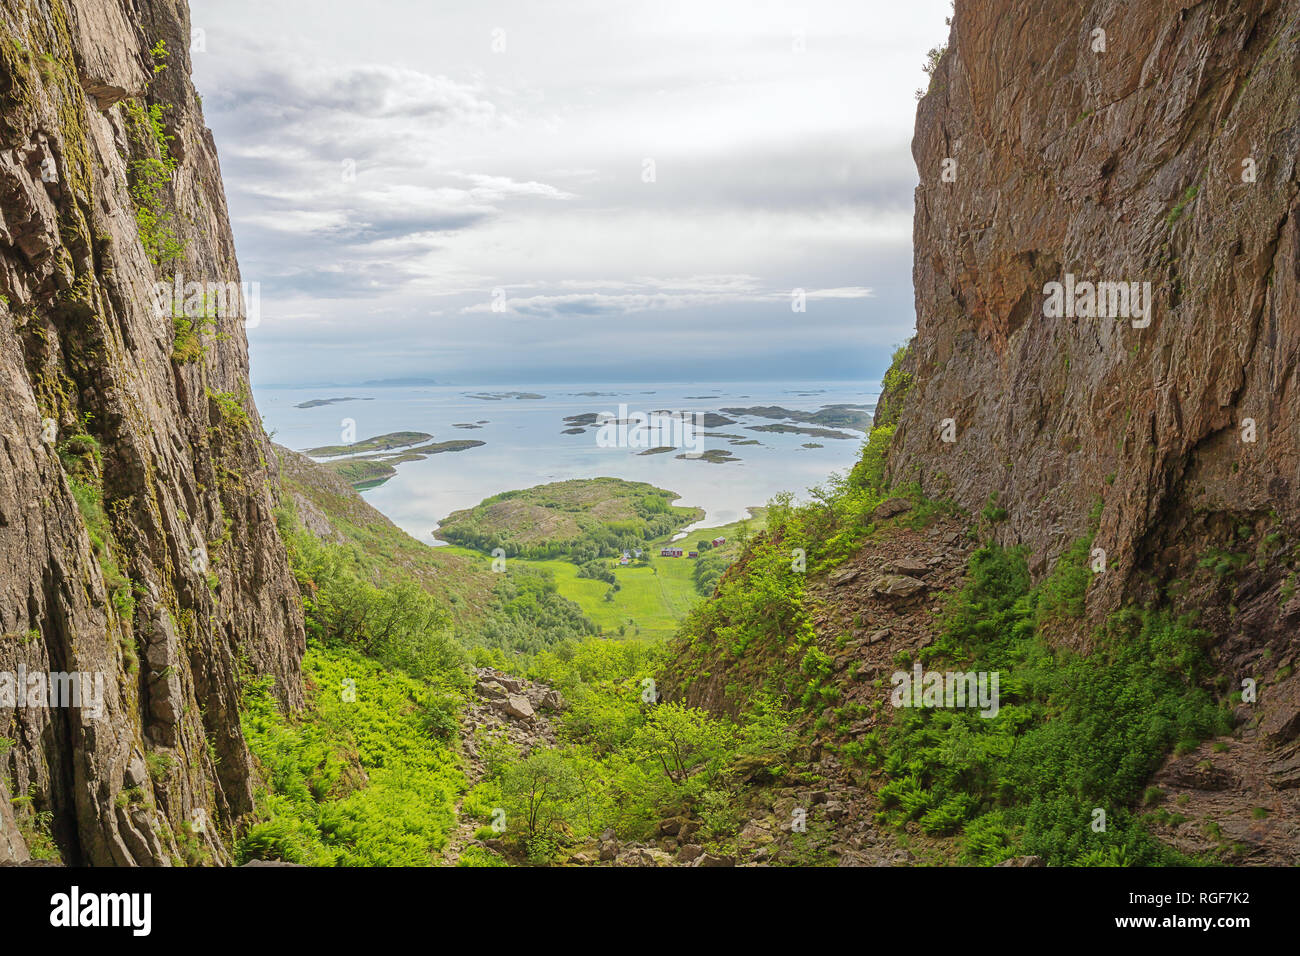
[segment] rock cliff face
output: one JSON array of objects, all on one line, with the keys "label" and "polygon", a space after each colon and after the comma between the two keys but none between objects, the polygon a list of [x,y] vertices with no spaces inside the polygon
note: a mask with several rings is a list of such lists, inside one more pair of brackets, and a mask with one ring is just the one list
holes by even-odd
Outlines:
[{"label": "rock cliff face", "polygon": [[[1088,0],[957,0],[949,45],[920,104],[913,149],[920,175],[914,221],[917,333],[905,365],[912,378],[889,458],[890,476],[978,512],[993,492],[1009,515],[997,533],[1004,542],[1030,545],[1034,572],[1042,574],[1072,541],[1085,534],[1100,499],[1100,523],[1093,545],[1105,551],[1106,568],[1088,590],[1093,619],[1124,603],[1160,600],[1201,612],[1229,689],[1246,677],[1271,684],[1249,719],[1259,730],[1271,787],[1300,787],[1300,683],[1291,675],[1300,610],[1295,593],[1300,505],[1300,379],[1300,4],[1293,0],[1210,2]],[[1089,318],[1085,283],[1125,283],[1127,292],[1151,293],[1150,316],[1103,309]],[[1053,281],[1076,290],[1070,309],[1054,295]],[[1062,639],[1088,643],[1083,629]]]},{"label": "rock cliff face", "polygon": [[[229,294],[240,282],[215,150],[189,77],[189,15],[186,3],[166,0],[0,0],[0,673],[73,672],[103,676],[103,706],[0,705],[0,861],[56,852],[69,862],[109,865],[227,862],[233,819],[252,808],[252,765],[238,719],[239,684],[244,675],[269,675],[285,705],[298,704],[304,633],[297,593],[273,519],[275,468],[248,386],[244,322],[255,318],[256,297]],[[172,302],[158,295],[154,283],[180,279],[183,296]]]},{"label": "rock cliff face", "polygon": [[[1215,515],[1300,519],[1300,390],[1295,374],[1300,345],[1300,177],[1300,5],[1291,0],[1229,2],[1012,0],[959,2],[948,49],[920,106],[913,148],[921,179],[914,210],[917,338],[909,358],[915,378],[890,456],[893,479],[919,478],[931,493],[952,495],[975,511],[995,492],[1011,513],[1006,535],[1032,544],[1043,566],[1082,532],[1097,496],[1105,501],[1097,544],[1108,552],[1108,569],[1094,596],[1112,606],[1133,585],[1134,573],[1163,564],[1162,549],[1212,526]],[[1152,283],[1151,319],[1053,317],[1044,287],[1070,273],[1079,282]],[[946,443],[941,432],[944,419],[954,422]]]}]

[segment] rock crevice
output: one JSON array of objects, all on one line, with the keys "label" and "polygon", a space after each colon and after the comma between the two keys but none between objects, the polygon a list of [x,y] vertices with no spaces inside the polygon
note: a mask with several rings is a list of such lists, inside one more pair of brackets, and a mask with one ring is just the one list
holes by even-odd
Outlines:
[{"label": "rock crevice", "polygon": [[[0,673],[74,672],[103,680],[102,706],[0,706],[0,796],[18,801],[0,820],[0,859],[53,858],[95,865],[159,865],[229,861],[236,817],[251,808],[254,767],[239,726],[240,687],[244,677],[269,676],[286,706],[301,703],[300,661],[305,638],[295,585],[273,518],[278,484],[272,456],[249,392],[244,304],[205,298],[241,285],[215,151],[189,76],[189,16],[186,4],[146,0],[0,0]],[[159,301],[157,284],[179,278],[206,290],[197,308]]]}]

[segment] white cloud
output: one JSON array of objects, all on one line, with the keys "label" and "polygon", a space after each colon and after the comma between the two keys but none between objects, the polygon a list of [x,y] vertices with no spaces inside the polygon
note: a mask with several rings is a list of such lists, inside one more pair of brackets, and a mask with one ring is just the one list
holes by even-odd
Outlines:
[{"label": "white cloud", "polygon": [[[898,342],[911,326],[910,244],[913,171],[909,143],[924,51],[944,39],[948,0],[782,3],[676,0],[646,6],[558,0],[542,10],[522,0],[430,5],[424,0],[388,0],[383,7],[295,0],[192,0],[193,23],[207,32],[207,52],[194,54],[194,74],[218,143],[243,273],[262,282],[264,322],[252,340],[255,372],[261,380],[368,378],[367,355],[455,357],[456,368],[420,370],[462,380],[500,369],[537,370],[558,360],[601,367],[597,346],[609,316],[671,316],[669,333],[726,353],[769,310],[768,341],[775,342],[793,288],[818,305],[800,318],[799,347],[785,346],[789,363],[840,359],[868,341]],[[509,335],[485,331],[481,318],[496,287],[505,287],[516,315],[547,318],[544,343],[515,321]],[[655,182],[642,181],[644,159],[655,160]],[[505,30],[505,52],[492,51],[496,29]],[[818,372],[815,365],[789,369],[791,378]]]}]

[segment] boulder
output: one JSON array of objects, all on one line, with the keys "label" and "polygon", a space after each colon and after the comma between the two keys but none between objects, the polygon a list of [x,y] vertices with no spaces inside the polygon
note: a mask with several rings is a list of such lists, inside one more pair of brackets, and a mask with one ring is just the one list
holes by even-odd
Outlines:
[{"label": "boulder", "polygon": [[838,587],[850,583],[860,575],[860,570],[855,568],[848,568],[837,571],[830,577],[829,582],[832,586]]},{"label": "boulder", "polygon": [[774,837],[771,831],[761,821],[751,821],[744,826],[739,835],[741,840],[753,845],[764,845],[773,842]]},{"label": "boulder", "polygon": [[704,853],[703,847],[697,844],[686,844],[679,849],[676,860],[680,863],[691,863],[701,857]]},{"label": "boulder", "polygon": [[882,521],[910,511],[913,507],[912,502],[905,498],[895,497],[884,501],[875,508],[870,516],[872,521]]},{"label": "boulder", "polygon": [[578,849],[568,858],[571,863],[583,865],[590,865],[599,862],[601,858],[599,847],[591,846]]},{"label": "boulder", "polygon": [[917,577],[924,576],[932,571],[931,565],[918,559],[908,557],[896,560],[885,566],[884,570],[896,574]]},{"label": "boulder", "polygon": [[497,704],[501,710],[509,716],[520,720],[533,721],[535,717],[535,713],[527,698],[513,694],[509,694],[504,701],[498,701]]},{"label": "boulder", "polygon": [[893,574],[882,574],[873,580],[868,589],[873,594],[880,597],[894,599],[904,599],[912,597],[927,589],[928,585],[919,579],[907,575]]}]

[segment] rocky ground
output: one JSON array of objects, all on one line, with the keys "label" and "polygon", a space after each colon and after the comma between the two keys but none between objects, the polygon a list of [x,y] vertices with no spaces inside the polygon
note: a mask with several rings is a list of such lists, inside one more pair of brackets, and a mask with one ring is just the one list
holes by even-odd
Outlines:
[{"label": "rocky ground", "polygon": [[[564,707],[559,693],[546,685],[517,678],[491,668],[478,668],[472,698],[461,720],[461,743],[469,789],[478,784],[486,774],[486,764],[479,748],[484,737],[502,737],[517,749],[520,757],[525,757],[537,747],[552,747],[556,745],[555,725],[550,717]],[[468,845],[487,846],[473,835],[484,823],[461,816],[444,851],[444,861],[453,866]],[[500,841],[492,840],[490,848],[500,850]]]},{"label": "rocky ground", "polygon": [[[491,668],[477,669],[474,695],[462,719],[462,750],[470,789],[483,779],[488,769],[480,747],[484,737],[506,740],[523,758],[537,748],[557,746],[555,718],[565,705],[558,692],[544,683],[525,680]],[[699,822],[666,819],[661,825],[662,838],[658,844],[620,843],[613,831],[605,831],[599,840],[572,850],[566,861],[577,865],[662,866],[677,865],[734,865],[735,859],[706,854],[701,846],[689,842]],[[500,839],[478,840],[474,835],[484,824],[471,818],[461,818],[444,851],[444,862],[453,866],[467,846],[473,845],[499,852],[508,852],[508,846]]]}]

